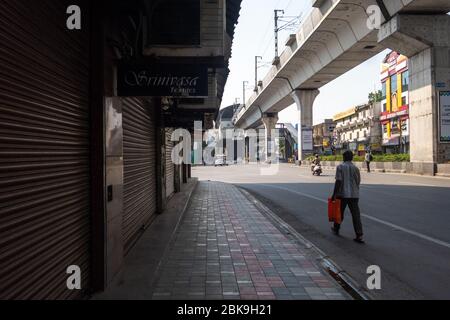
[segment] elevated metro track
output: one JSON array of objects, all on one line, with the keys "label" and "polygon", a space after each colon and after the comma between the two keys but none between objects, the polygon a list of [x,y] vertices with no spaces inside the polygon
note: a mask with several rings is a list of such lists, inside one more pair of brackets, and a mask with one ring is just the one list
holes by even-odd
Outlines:
[{"label": "elevated metro track", "polygon": [[386,43],[379,43],[379,30],[367,27],[370,16],[366,10],[371,6],[378,6],[381,10],[381,24],[384,24],[399,14],[420,14],[427,15],[444,14],[450,11],[450,1],[445,0],[316,0],[313,3],[314,9],[305,20],[292,43],[286,47],[281,55],[279,64],[272,67],[262,82],[262,86],[250,98],[246,104],[246,108],[241,110],[235,118],[235,125],[244,129],[254,128],[261,125],[264,114],[276,114],[296,102],[291,94],[297,90],[305,90],[318,89],[332,81],[360,64],[386,49]]}]

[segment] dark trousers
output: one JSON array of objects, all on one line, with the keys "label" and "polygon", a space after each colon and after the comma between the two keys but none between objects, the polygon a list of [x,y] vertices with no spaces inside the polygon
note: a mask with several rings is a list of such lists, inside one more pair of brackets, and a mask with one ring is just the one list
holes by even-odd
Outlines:
[{"label": "dark trousers", "polygon": [[[354,229],[356,234],[359,238],[363,236],[363,230],[359,205],[359,199],[343,198],[345,199],[340,199],[341,203],[342,221],[344,221],[345,211],[348,205],[352,216]],[[335,224],[334,226],[336,230],[340,230],[340,226],[339,224]]]},{"label": "dark trousers", "polygon": [[368,161],[366,161],[367,169],[370,174],[371,171],[370,166],[370,162]]}]

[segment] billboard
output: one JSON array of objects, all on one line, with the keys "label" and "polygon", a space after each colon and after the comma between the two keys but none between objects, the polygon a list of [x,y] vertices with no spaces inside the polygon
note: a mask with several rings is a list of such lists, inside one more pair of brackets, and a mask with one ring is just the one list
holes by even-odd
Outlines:
[{"label": "billboard", "polygon": [[440,133],[440,142],[443,143],[450,143],[450,91],[444,91],[439,93],[439,108],[440,114],[439,112]]},{"label": "billboard", "polygon": [[312,151],[314,150],[313,141],[313,131],[310,127],[309,129],[304,128],[303,131],[303,151]]}]

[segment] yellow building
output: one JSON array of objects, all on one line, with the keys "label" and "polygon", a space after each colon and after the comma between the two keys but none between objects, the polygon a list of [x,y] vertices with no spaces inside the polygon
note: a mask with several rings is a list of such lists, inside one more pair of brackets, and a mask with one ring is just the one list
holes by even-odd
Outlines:
[{"label": "yellow building", "polygon": [[408,58],[394,51],[387,55],[382,64],[381,77],[383,98],[382,103],[382,111],[380,119],[382,127],[383,141],[382,143],[384,151],[388,153],[405,153],[409,152],[409,84]]}]

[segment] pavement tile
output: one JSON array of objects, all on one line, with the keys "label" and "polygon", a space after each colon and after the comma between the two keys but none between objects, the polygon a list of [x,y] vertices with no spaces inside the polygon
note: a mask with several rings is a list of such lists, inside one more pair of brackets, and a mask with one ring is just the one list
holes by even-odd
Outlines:
[{"label": "pavement tile", "polygon": [[341,288],[318,269],[313,261],[308,260],[304,249],[284,235],[265,217],[257,209],[235,186],[214,182],[200,182],[176,234],[175,240],[172,244],[160,268],[153,287],[153,299],[191,300],[189,299],[228,300],[278,300],[303,299],[326,300],[328,299],[339,300],[348,298]]}]

